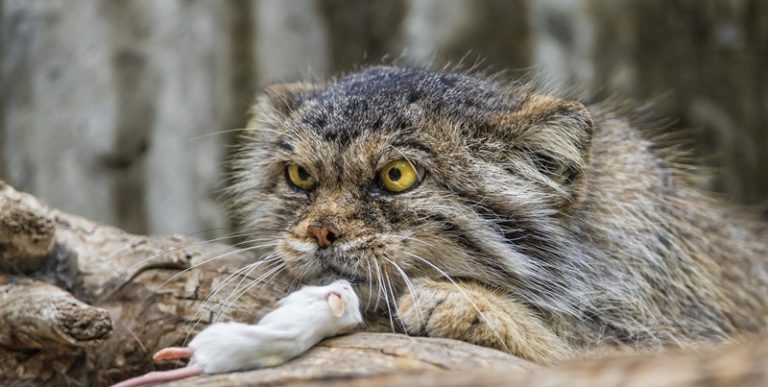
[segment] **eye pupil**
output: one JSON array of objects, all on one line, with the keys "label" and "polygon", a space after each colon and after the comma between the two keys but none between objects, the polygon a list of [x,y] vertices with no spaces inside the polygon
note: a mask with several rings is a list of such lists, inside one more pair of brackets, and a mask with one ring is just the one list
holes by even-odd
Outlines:
[{"label": "eye pupil", "polygon": [[395,167],[392,168],[387,172],[389,178],[393,181],[398,181],[402,175],[402,174],[399,168]]},{"label": "eye pupil", "polygon": [[302,167],[298,167],[298,170],[297,170],[299,178],[303,181],[309,180],[311,177],[307,171],[303,168]]}]

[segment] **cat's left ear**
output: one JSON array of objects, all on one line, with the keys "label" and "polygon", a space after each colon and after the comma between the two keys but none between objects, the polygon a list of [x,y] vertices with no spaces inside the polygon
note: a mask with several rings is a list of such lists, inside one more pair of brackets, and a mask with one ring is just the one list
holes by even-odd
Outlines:
[{"label": "cat's left ear", "polygon": [[524,158],[526,162],[552,181],[567,195],[569,203],[579,198],[583,182],[583,176],[589,163],[594,126],[591,114],[584,105],[576,101],[560,99],[552,96],[534,95],[525,99],[517,110],[499,116],[496,125],[503,129],[505,139],[519,156]]}]

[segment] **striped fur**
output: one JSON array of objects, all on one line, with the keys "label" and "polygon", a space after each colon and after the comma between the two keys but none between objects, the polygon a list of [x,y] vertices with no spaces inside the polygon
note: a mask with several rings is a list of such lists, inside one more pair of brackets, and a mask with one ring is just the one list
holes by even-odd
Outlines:
[{"label": "striped fur", "polygon": [[[274,251],[298,281],[311,283],[342,276],[355,281],[370,313],[389,312],[394,326],[412,333],[455,338],[502,349],[536,361],[547,362],[605,346],[652,348],[725,340],[765,331],[768,323],[768,226],[690,186],[686,169],[627,119],[600,107],[541,93],[531,86],[460,74],[375,66],[324,84],[293,84],[269,86],[256,104],[235,164],[232,208],[246,230],[279,243]],[[377,172],[388,162],[406,158],[427,172],[419,187],[400,194],[387,194],[376,183]],[[318,250],[306,232],[307,224],[321,220],[333,222],[343,235],[330,249]],[[311,193],[295,191],[284,181],[284,167],[291,162],[301,165],[320,182]]]}]

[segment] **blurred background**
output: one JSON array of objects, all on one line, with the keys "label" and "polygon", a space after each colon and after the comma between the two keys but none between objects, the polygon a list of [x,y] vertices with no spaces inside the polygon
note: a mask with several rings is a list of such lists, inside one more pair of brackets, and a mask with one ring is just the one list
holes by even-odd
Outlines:
[{"label": "blurred background", "polygon": [[211,237],[227,232],[228,223],[218,195],[237,128],[243,127],[249,105],[259,88],[271,82],[322,78],[387,58],[439,66],[461,62],[493,71],[509,70],[511,75],[534,74],[564,85],[575,85],[593,92],[644,102],[652,99],[655,113],[673,130],[682,128],[699,164],[714,168],[714,178],[701,183],[736,202],[753,205],[765,204],[768,197],[768,25],[768,2],[760,0],[269,0],[254,1],[146,0],[0,0],[0,178],[62,209],[138,233],[180,233]]}]

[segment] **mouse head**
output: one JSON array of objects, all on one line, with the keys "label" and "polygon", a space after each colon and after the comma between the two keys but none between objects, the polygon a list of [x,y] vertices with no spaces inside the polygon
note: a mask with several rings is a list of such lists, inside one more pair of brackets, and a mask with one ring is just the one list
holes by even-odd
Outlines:
[{"label": "mouse head", "polygon": [[332,313],[341,323],[345,327],[351,328],[364,322],[360,310],[359,300],[350,283],[345,280],[338,280],[325,287],[327,291],[325,298]]}]

